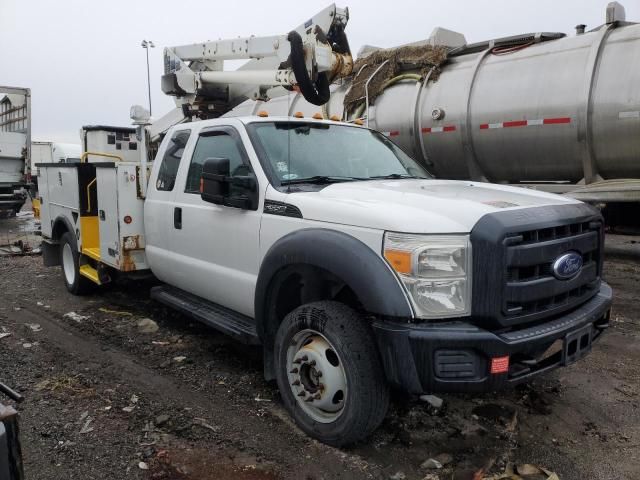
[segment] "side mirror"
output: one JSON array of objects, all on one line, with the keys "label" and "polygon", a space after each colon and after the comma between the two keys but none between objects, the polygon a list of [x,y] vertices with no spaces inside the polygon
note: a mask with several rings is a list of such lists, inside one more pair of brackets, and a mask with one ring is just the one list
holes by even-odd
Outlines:
[{"label": "side mirror", "polygon": [[225,158],[209,158],[203,163],[200,186],[201,198],[205,201],[216,204],[243,209],[256,210],[258,205],[257,183],[254,175],[250,172],[246,175],[242,176],[238,175],[230,176],[230,170],[229,159]]},{"label": "side mirror", "polygon": [[207,158],[204,163],[202,169],[200,185],[201,198],[205,201],[219,205],[224,204],[224,200],[229,194],[229,184],[227,180],[230,172],[229,158]]}]

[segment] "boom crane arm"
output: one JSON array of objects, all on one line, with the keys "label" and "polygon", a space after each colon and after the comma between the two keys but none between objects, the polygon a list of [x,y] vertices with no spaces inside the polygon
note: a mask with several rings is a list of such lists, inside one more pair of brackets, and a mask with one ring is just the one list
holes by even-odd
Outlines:
[{"label": "boom crane arm", "polygon": [[[185,116],[203,118],[216,117],[222,115],[246,99],[269,100],[269,89],[279,86],[299,90],[310,104],[322,105],[329,100],[329,84],[337,78],[349,75],[352,71],[353,63],[344,29],[348,20],[348,10],[331,5],[294,30],[285,35],[229,39],[164,48],[164,72],[161,83],[163,92],[176,98],[177,105],[181,107]],[[224,71],[224,61],[238,59],[251,59],[246,65],[235,71]]]}]

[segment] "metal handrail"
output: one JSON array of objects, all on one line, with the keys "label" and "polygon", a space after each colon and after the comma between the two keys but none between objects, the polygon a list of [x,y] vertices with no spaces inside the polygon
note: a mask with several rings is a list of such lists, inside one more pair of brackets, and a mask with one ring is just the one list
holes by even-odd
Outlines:
[{"label": "metal handrail", "polygon": [[91,212],[91,202],[90,189],[97,181],[97,177],[90,182],[88,183],[86,188],[87,194],[87,208],[86,212],[89,213]]},{"label": "metal handrail", "polygon": [[371,81],[375,76],[389,61],[389,59],[387,59],[378,67],[368,79],[366,83],[365,84],[365,91],[366,113],[366,126],[369,127],[369,97],[368,90],[369,84]]},{"label": "metal handrail", "polygon": [[86,160],[89,155],[92,155],[116,159],[120,161],[124,161],[122,157],[118,155],[105,153],[95,152],[85,152],[81,154],[80,159],[81,163],[85,163],[88,161]]}]

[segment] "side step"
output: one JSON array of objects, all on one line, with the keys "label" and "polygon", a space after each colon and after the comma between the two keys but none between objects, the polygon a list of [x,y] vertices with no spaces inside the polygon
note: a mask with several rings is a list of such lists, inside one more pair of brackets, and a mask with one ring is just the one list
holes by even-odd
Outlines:
[{"label": "side step", "polygon": [[102,285],[103,282],[101,282],[98,271],[90,265],[86,264],[80,266],[79,270],[79,274],[89,279],[93,282],[98,285]]},{"label": "side step", "polygon": [[169,306],[201,322],[246,344],[255,345],[261,344],[256,330],[255,321],[248,317],[174,287],[164,285],[151,288],[151,298],[159,302]]}]

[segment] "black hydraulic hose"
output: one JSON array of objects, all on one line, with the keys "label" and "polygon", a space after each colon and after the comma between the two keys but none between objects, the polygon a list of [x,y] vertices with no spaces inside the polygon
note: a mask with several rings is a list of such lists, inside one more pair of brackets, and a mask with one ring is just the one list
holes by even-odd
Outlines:
[{"label": "black hydraulic hose", "polygon": [[328,102],[330,95],[329,81],[326,72],[322,72],[318,74],[315,84],[309,76],[305,63],[303,43],[300,35],[295,31],[291,31],[287,38],[291,45],[291,49],[290,60],[292,69],[301,92],[303,96],[309,103],[320,106]]}]

